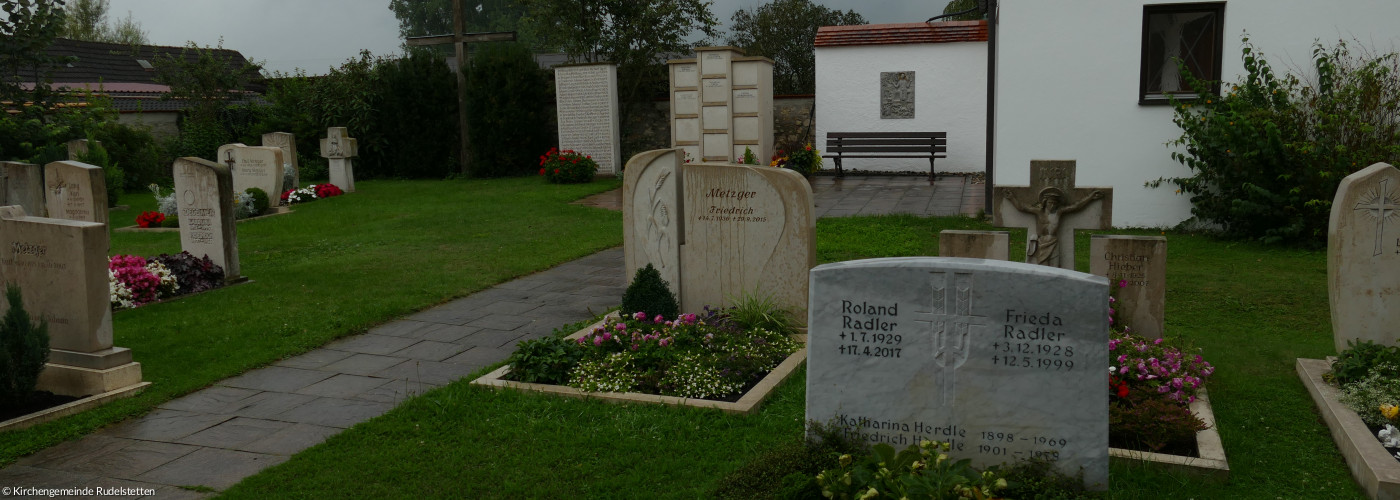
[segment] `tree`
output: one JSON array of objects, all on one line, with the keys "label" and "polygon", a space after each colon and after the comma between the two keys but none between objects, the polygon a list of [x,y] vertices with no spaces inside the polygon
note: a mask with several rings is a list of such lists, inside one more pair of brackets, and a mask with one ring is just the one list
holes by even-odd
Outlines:
[{"label": "tree", "polygon": [[[528,28],[527,7],[518,0],[477,0],[468,2],[463,11],[465,28],[469,32],[518,31],[517,40],[533,45],[533,32]],[[453,2],[463,0],[390,0],[389,8],[398,20],[400,37],[406,39],[410,37],[453,34]],[[441,49],[450,49],[451,45],[442,45]]]},{"label": "tree", "polygon": [[[63,1],[2,0],[0,8],[6,15],[0,19],[0,99],[20,103],[31,101],[41,105],[46,104],[52,97],[48,85],[52,69],[62,62],[45,51],[61,32],[63,21]],[[24,89],[20,83],[34,83],[33,90]]]},{"label": "tree", "polygon": [[108,0],[74,0],[64,7],[64,21],[61,37],[75,40],[92,41],[133,45],[143,45],[147,43],[146,33],[141,28],[129,11],[126,18],[117,21],[111,25],[106,22],[109,9]]},{"label": "tree", "polygon": [[528,46],[520,42],[483,44],[462,70],[467,75],[466,104],[470,110],[468,131],[474,148],[470,176],[475,177],[495,177],[530,174],[537,168],[536,158],[549,147],[553,130],[541,125],[550,122],[549,85],[546,73],[539,68]]},{"label": "tree", "polygon": [[966,12],[960,15],[940,19],[940,21],[972,21],[984,19],[985,12],[979,9],[979,0],[951,0],[943,10],[943,14],[950,14]]},{"label": "tree", "polygon": [[727,43],[742,48],[749,55],[762,55],[774,60],[774,92],[781,94],[814,94],[815,74],[814,42],[818,28],[822,26],[867,24],[860,14],[850,10],[844,12],[813,3],[809,0],[777,0],[751,9],[740,9],[733,16]]},{"label": "tree", "polygon": [[231,128],[232,120],[225,119],[226,112],[231,109],[229,105],[254,78],[260,78],[261,65],[246,61],[238,62],[222,48],[222,38],[217,47],[201,47],[190,41],[179,55],[161,54],[153,61],[156,81],[169,86],[169,91],[161,98],[186,100],[192,104],[184,110],[188,119],[181,125],[177,156],[197,156],[210,158],[219,145],[230,142],[235,133]]}]

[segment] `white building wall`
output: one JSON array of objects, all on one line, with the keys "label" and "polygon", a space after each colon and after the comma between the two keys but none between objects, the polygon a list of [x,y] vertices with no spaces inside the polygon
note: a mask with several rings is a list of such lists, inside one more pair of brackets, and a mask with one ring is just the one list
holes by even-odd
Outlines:
[{"label": "white building wall", "polygon": [[[1153,189],[1143,187],[1145,181],[1190,174],[1189,170],[1171,159],[1166,143],[1180,136],[1169,107],[1138,105],[1143,5],[1174,3],[1113,0],[1002,0],[997,28],[996,185],[1027,185],[1030,159],[1076,159],[1078,186],[1113,186],[1115,193],[1113,224],[1120,227],[1172,226],[1190,217],[1189,197],[1176,194],[1172,184]],[[1232,0],[1226,2],[1222,70],[1225,88],[1243,72],[1240,37],[1246,29],[1256,50],[1263,51],[1277,74],[1311,69],[1312,42],[1317,38],[1327,47],[1344,38],[1356,51],[1358,39],[1362,46],[1384,52],[1400,49],[1400,0]]]},{"label": "white building wall", "polygon": [[[815,147],[825,152],[827,132],[882,132],[897,131],[920,132],[947,132],[947,158],[936,160],[935,167],[937,172],[981,172],[985,170],[986,126],[987,44],[983,42],[957,42],[953,43],[816,47]],[[880,119],[880,72],[915,71],[915,119]],[[905,171],[928,172],[928,159],[843,159],[843,168],[876,171]],[[825,158],[824,168],[834,169],[834,161]]]}]

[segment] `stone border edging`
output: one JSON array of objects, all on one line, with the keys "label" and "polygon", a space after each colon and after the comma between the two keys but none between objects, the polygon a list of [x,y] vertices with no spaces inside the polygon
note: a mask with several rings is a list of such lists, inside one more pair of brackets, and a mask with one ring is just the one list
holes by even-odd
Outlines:
[{"label": "stone border edging", "polygon": [[[729,402],[637,393],[595,392],[589,393],[567,386],[518,382],[502,379],[510,370],[510,365],[503,366],[472,381],[470,384],[496,388],[509,388],[547,393],[578,398],[595,398],[611,402],[655,403],[702,408],[712,408],[734,414],[753,414],[777,387],[806,362],[805,346],[792,354],[770,372],[736,402]],[[566,338],[573,339],[579,338],[604,322],[606,318],[582,329]],[[797,339],[805,345],[806,337],[799,335]]]},{"label": "stone border edging", "polygon": [[1340,389],[1322,379],[1322,375],[1330,371],[1330,364],[1327,360],[1298,358],[1296,362],[1296,371],[1314,401],[1354,479],[1365,491],[1369,498],[1400,499],[1400,463],[1384,448],[1357,414],[1339,401]]},{"label": "stone border edging", "polygon": [[81,399],[26,415],[20,416],[0,423],[0,432],[22,429],[36,425],[56,420],[63,417],[79,413],[105,404],[111,401],[134,396],[142,390],[151,385],[151,382],[142,382],[115,390]]},{"label": "stone border edging", "polygon": [[1116,448],[1109,448],[1110,458],[1154,463],[1221,481],[1228,479],[1229,467],[1209,400],[1208,392],[1204,388],[1199,391],[1196,401],[1190,404],[1190,410],[1208,425],[1207,429],[1197,432],[1196,437],[1198,457],[1190,457]]},{"label": "stone border edging", "polygon": [[[116,232],[146,232],[150,233],[169,232],[178,232],[180,228],[176,227],[172,228],[163,227],[155,228],[142,228],[136,225],[112,229]],[[292,213],[290,205],[274,207],[273,212],[255,217],[235,220],[235,223],[262,219]]]}]

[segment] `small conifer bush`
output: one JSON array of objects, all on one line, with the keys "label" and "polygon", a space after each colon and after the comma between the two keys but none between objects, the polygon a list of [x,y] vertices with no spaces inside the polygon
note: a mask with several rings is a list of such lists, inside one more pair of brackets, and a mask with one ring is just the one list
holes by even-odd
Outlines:
[{"label": "small conifer bush", "polygon": [[6,291],[9,309],[0,322],[0,407],[19,407],[26,403],[37,382],[38,377],[49,357],[49,340],[46,323],[42,321],[36,325],[31,323],[29,315],[23,307],[20,289],[15,284],[9,284]]},{"label": "small conifer bush", "polygon": [[671,291],[669,283],[662,279],[660,273],[650,263],[643,268],[638,270],[623,296],[621,310],[625,314],[633,314],[639,311],[645,312],[648,317],[654,317],[658,315],[667,318],[675,318],[679,313],[679,306],[675,294]]}]

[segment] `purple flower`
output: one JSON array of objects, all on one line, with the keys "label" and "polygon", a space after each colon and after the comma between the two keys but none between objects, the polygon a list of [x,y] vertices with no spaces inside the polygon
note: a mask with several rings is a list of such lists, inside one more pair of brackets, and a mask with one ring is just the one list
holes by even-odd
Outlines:
[{"label": "purple flower", "polygon": [[642,321],[646,320],[646,313],[642,311],[638,311],[633,315],[633,319],[637,321]]},{"label": "purple flower", "polygon": [[664,322],[665,320],[663,316],[659,314],[654,317],[653,322],[656,324],[660,324]]},{"label": "purple flower", "polygon": [[600,346],[603,341],[603,337],[594,337],[593,344],[596,346]]}]

